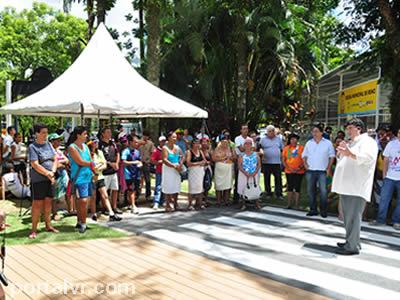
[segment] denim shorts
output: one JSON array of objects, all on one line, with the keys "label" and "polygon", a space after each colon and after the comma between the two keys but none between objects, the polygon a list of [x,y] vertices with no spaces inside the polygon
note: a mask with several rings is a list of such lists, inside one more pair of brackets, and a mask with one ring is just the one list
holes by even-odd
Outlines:
[{"label": "denim shorts", "polygon": [[75,184],[75,186],[78,196],[78,198],[87,198],[92,196],[92,191],[93,189],[92,182],[88,182],[90,183]]}]

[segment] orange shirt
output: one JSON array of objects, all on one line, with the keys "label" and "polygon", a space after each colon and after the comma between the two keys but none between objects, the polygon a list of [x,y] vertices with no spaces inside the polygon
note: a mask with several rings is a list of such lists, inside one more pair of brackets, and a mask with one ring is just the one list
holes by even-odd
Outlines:
[{"label": "orange shirt", "polygon": [[[282,157],[285,161],[288,166],[293,169],[297,169],[301,166],[302,166],[304,162],[302,156],[302,155],[304,148],[303,146],[298,144],[296,147],[294,147],[290,145],[285,146],[282,152]],[[298,174],[304,174],[305,172],[304,166],[303,165],[302,169],[296,172]],[[285,168],[285,173],[292,173],[289,169]]]}]

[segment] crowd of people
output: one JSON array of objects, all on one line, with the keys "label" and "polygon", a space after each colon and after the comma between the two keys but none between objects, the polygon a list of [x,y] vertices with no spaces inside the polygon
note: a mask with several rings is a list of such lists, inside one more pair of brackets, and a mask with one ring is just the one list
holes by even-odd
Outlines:
[{"label": "crowd of people", "polygon": [[[303,176],[307,179],[308,216],[320,215],[325,219],[328,214],[328,204],[334,197],[335,184],[332,180],[338,162],[345,153],[343,149],[348,143],[345,132],[339,130],[334,137],[331,128],[316,124],[312,125],[310,135],[300,135],[289,132],[281,133],[279,128],[270,125],[266,127],[266,135],[260,136],[254,131],[250,131],[246,124],[242,125],[238,136],[232,139],[228,129],[213,137],[201,132],[191,135],[188,129],[177,129],[159,137],[156,144],[151,138],[151,133],[144,130],[141,137],[133,130],[127,134],[121,124],[113,135],[111,128],[102,128],[95,137],[84,127],[79,126],[61,133],[49,133],[46,125],[36,124],[34,128],[35,139],[27,148],[22,142],[22,136],[12,126],[7,128],[7,133],[2,139],[3,190],[10,192],[19,198],[30,197],[32,201],[32,228],[29,238],[36,238],[38,223],[43,212],[46,231],[59,232],[50,222],[60,218],[57,212],[64,200],[68,214],[77,216],[77,230],[83,234],[87,228],[86,222],[87,216],[97,222],[99,212],[107,215],[110,221],[120,221],[123,210],[139,215],[138,200],[144,189],[143,198],[156,210],[164,206],[167,213],[179,210],[178,196],[182,193],[182,182],[188,181],[187,200],[187,210],[203,210],[209,205],[208,193],[214,184],[217,206],[237,204],[239,208],[246,209],[248,202],[242,201],[249,186],[260,186],[261,172],[264,180],[264,198],[287,201],[287,209],[300,207]],[[392,215],[392,221],[394,229],[400,229],[400,131],[395,131],[388,127],[381,127],[376,130],[375,142],[379,150],[372,200],[379,207],[376,221],[372,225],[385,225],[394,190],[397,196],[397,206]],[[339,218],[343,218],[342,200],[338,204]],[[261,203],[257,198],[254,203],[256,209],[261,209]],[[282,173],[287,179],[283,185]],[[274,186],[270,183],[273,175]],[[352,137],[348,131],[348,141]],[[287,198],[283,198],[285,188]]]}]

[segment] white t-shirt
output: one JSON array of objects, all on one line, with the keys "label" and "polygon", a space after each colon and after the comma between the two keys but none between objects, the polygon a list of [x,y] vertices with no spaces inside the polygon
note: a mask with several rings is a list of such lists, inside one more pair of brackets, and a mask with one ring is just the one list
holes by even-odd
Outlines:
[{"label": "white t-shirt", "polygon": [[3,143],[8,146],[8,150],[3,153],[3,158],[6,158],[10,153],[11,155],[11,145],[12,145],[14,141],[13,142],[13,137],[9,135],[6,135],[4,138]]},{"label": "white t-shirt", "polygon": [[12,145],[15,146],[15,157],[18,158],[22,158],[20,157],[26,158],[27,156],[27,147],[22,142],[18,144],[14,142]]},{"label": "white t-shirt", "polygon": [[389,164],[388,168],[387,175],[386,177],[389,179],[396,180],[396,181],[400,180],[400,141],[397,139],[390,141],[387,145],[383,153],[383,156],[388,158],[389,160]]},{"label": "white t-shirt", "polygon": [[5,183],[5,191],[10,191],[15,197],[20,198],[30,197],[30,190],[27,186],[23,186],[20,181],[17,173],[15,172],[11,172],[4,175],[3,174],[3,179]]}]

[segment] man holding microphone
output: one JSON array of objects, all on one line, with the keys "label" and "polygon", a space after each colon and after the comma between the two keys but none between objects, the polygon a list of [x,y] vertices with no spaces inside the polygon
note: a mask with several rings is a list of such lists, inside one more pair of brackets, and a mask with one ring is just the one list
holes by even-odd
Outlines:
[{"label": "man holding microphone", "polygon": [[362,216],[366,202],[370,202],[371,198],[375,168],[378,152],[378,148],[376,143],[365,131],[365,125],[359,118],[353,118],[347,122],[345,127],[350,141],[348,142],[343,141],[337,149],[338,155],[338,161],[333,178],[332,191],[340,195],[340,200],[343,211],[344,221],[344,225],[346,232],[346,242],[337,244],[339,248],[335,252],[340,255],[358,255],[361,248],[360,241],[360,236]]}]

